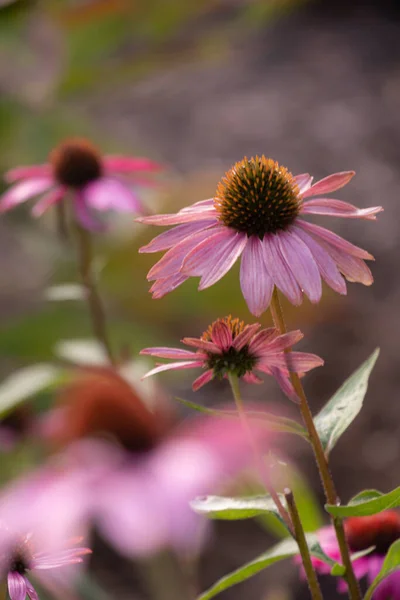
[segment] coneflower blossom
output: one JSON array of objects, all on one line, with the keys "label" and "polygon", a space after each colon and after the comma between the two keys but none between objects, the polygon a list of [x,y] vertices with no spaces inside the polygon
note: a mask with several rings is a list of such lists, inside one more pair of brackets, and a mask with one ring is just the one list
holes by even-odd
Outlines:
[{"label": "coneflower blossom", "polygon": [[[82,226],[88,229],[98,229],[102,227],[101,222],[93,217],[92,211],[111,211],[141,214],[146,212],[140,198],[132,188],[132,183],[148,185],[149,181],[140,177],[141,173],[150,173],[160,169],[160,165],[146,158],[134,158],[122,156],[102,156],[98,149],[85,139],[73,138],[63,142],[50,153],[48,164],[17,167],[7,172],[5,176],[7,182],[15,184],[0,197],[0,212],[5,212],[34,197],[41,196],[32,209],[33,216],[39,217],[49,208],[60,202],[70,193],[76,218]],[[126,176],[133,176],[130,182]]]},{"label": "coneflower blossom", "polygon": [[277,380],[284,392],[292,398],[293,392],[288,380],[289,371],[303,373],[323,364],[323,360],[314,354],[298,352],[284,353],[302,338],[303,334],[298,330],[281,335],[273,328],[260,330],[261,324],[246,325],[242,322],[229,316],[214,322],[200,338],[183,338],[182,343],[197,350],[191,351],[177,348],[159,347],[142,349],[141,354],[165,358],[176,359],[177,362],[162,364],[148,372],[145,377],[164,371],[197,368],[207,369],[193,383],[192,388],[196,391],[214,378],[222,378],[231,373],[249,383],[263,383],[255,371],[273,375]]},{"label": "coneflower blossom", "polygon": [[[356,517],[348,518],[344,524],[346,536],[349,544],[350,550],[354,553],[373,548],[371,552],[353,561],[354,572],[358,580],[365,578],[370,585],[381,569],[387,552],[392,543],[400,538],[400,514],[395,511],[385,511],[374,516]],[[373,600],[393,600],[400,599],[400,570],[387,577],[378,587],[373,596]],[[331,525],[319,530],[318,535],[319,541],[325,553],[337,562],[341,562],[340,553],[334,529]],[[311,557],[316,570],[322,574],[330,574],[330,567],[315,557]],[[348,589],[346,584],[341,578],[338,583],[338,590],[344,592]]]},{"label": "coneflower blossom", "polygon": [[242,292],[251,312],[257,317],[268,308],[275,285],[295,305],[300,305],[304,292],[313,304],[320,300],[322,291],[321,278],[333,289],[341,294],[347,293],[345,279],[369,285],[374,281],[364,260],[373,260],[372,255],[324,228],[299,218],[310,214],[374,220],[382,207],[360,209],[343,201],[320,197],[346,185],[354,175],[353,171],[335,173],[313,184],[310,174],[294,175],[271,159],[257,156],[249,160],[245,158],[234,165],[220,182],[214,198],[198,202],[174,214],[158,215],[138,218],[139,222],[161,226],[177,225],[173,229],[163,233],[141,248],[139,252],[155,252],[168,250],[162,259],[148,272],[148,279],[155,282],[150,289],[154,298],[160,298],[180,285],[191,276],[200,277],[199,291],[209,287],[224,277],[241,255],[240,280]]}]

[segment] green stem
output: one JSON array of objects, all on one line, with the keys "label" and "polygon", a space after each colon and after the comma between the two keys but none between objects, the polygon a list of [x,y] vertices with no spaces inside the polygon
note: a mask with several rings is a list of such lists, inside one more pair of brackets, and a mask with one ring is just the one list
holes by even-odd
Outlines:
[{"label": "green stem", "polygon": [[[323,486],[327,503],[332,504],[338,504],[338,497],[327,459],[322,444],[315,426],[310,408],[298,373],[291,372],[290,375],[291,382],[296,393],[300,401],[300,409],[303,420],[308,432]],[[346,570],[344,577],[347,580],[349,596],[352,600],[361,600],[361,593],[359,585],[354,573],[349,550],[342,521],[339,519],[332,518],[332,523],[335,530],[342,560]],[[274,323],[276,328],[283,334],[287,332],[282,309],[277,289],[275,287],[270,308]],[[291,347],[286,352],[291,353]]]},{"label": "green stem", "polygon": [[286,524],[290,532],[294,534],[293,526],[289,515],[282,503],[271,482],[268,470],[265,465],[262,456],[262,454],[252,433],[243,403],[240,391],[238,375],[230,374],[228,376],[229,381],[242,425],[252,449],[259,473],[266,489],[272,498],[276,506],[281,517]]},{"label": "green stem", "polygon": [[309,550],[304,531],[292,491],[286,488],[284,492],[288,509],[294,528],[295,536],[299,549],[304,569],[311,595],[314,600],[323,600],[323,599],[316,573],[313,566]]},{"label": "green stem", "polygon": [[87,300],[94,334],[102,346],[111,364],[115,366],[115,361],[109,340],[107,331],[105,314],[100,296],[98,292],[92,266],[93,259],[92,252],[91,236],[88,231],[77,224],[76,226],[78,249],[78,257],[81,279],[86,291]]}]

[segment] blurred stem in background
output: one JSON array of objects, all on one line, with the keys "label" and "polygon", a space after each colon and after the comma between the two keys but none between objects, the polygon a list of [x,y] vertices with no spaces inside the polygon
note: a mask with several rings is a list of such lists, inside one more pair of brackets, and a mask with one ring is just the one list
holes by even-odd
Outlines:
[{"label": "blurred stem in background", "polygon": [[91,234],[77,223],[76,227],[77,247],[79,267],[82,282],[84,286],[94,334],[102,346],[111,364],[115,366],[116,362],[111,346],[108,335],[105,314],[101,298],[97,290],[96,279],[93,269],[93,256]]},{"label": "blurred stem in background", "polygon": [[[299,405],[303,421],[307,429],[314,453],[324,490],[326,499],[328,504],[338,504],[338,498],[333,479],[329,468],[328,459],[325,453],[314,423],[312,415],[299,375],[296,373],[291,372],[290,377],[293,387],[300,401]],[[332,521],[336,534],[340,550],[341,557],[346,570],[344,577],[348,585],[349,598],[352,600],[361,600],[361,593],[359,585],[354,573],[350,555],[350,551],[347,542],[342,521],[333,517]],[[275,286],[272,298],[270,309],[275,327],[283,334],[287,332],[286,326],[277,288]],[[291,349],[284,351],[290,353]]]}]

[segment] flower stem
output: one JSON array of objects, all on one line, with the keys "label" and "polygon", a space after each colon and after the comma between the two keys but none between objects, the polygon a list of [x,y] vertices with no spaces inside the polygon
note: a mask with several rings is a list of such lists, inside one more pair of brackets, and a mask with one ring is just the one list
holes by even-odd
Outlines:
[{"label": "flower stem", "polygon": [[312,563],[308,546],[303,528],[295,501],[293,493],[290,489],[285,489],[284,493],[286,500],[289,513],[294,527],[295,537],[298,545],[304,569],[306,574],[307,580],[312,598],[318,600],[323,600],[322,594],[320,588],[315,570]]},{"label": "flower stem", "polygon": [[82,281],[85,288],[88,305],[91,318],[93,331],[96,337],[102,346],[111,364],[115,366],[115,361],[109,340],[107,331],[105,314],[100,296],[98,292],[92,266],[93,259],[92,252],[91,236],[89,232],[78,224],[76,224],[77,239],[78,247],[78,257],[80,273]]},{"label": "flower stem", "polygon": [[241,396],[239,384],[239,378],[233,374],[229,374],[228,377],[238,412],[242,425],[252,449],[260,476],[266,489],[272,498],[276,506],[281,517],[291,533],[294,535],[294,529],[289,514],[283,505],[271,482],[268,470],[266,467],[262,458],[262,454],[252,433],[246,413],[244,409],[243,401]]},{"label": "flower stem", "polygon": [[[324,450],[313,420],[312,414],[298,373],[291,372],[290,377],[293,387],[300,401],[300,409],[303,421],[307,429],[314,453],[324,490],[326,499],[329,504],[338,504],[338,498],[333,479],[330,471],[327,457]],[[332,522],[335,530],[342,560],[345,567],[346,571],[344,576],[348,585],[349,597],[353,600],[361,600],[361,594],[358,582],[355,576],[350,556],[350,551],[348,546],[342,521],[336,518],[332,518]],[[287,332],[282,309],[277,289],[275,287],[272,298],[270,307],[275,327],[283,334]],[[285,351],[291,353],[290,348]]]}]

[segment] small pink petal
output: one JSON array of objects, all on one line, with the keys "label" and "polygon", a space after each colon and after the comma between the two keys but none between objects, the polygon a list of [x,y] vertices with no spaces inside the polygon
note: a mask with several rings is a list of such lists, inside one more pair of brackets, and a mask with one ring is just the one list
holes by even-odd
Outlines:
[{"label": "small pink petal", "polygon": [[143,213],[145,210],[143,205],[138,196],[126,185],[116,179],[109,177],[101,177],[101,178],[86,185],[83,192],[86,203],[90,207],[100,211],[107,211],[112,210],[117,212],[130,213]]},{"label": "small pink petal", "polygon": [[124,156],[114,155],[111,155],[104,157],[103,162],[106,169],[111,172],[128,173],[143,172],[141,171],[150,172],[156,172],[165,169],[163,165],[145,158],[135,157],[132,158]]},{"label": "small pink petal", "polygon": [[294,178],[299,188],[300,192],[300,194],[303,194],[306,190],[310,188],[311,184],[312,184],[313,178],[309,173],[306,173],[295,176]]},{"label": "small pink petal", "polygon": [[39,600],[39,597],[34,587],[33,586],[25,576],[26,589],[28,595],[31,600]]},{"label": "small pink petal", "polygon": [[146,224],[163,226],[174,225],[210,219],[214,217],[217,223],[217,213],[214,207],[213,207],[200,211],[192,211],[182,212],[175,214],[154,215],[145,217],[137,217],[135,221]]},{"label": "small pink petal", "polygon": [[251,339],[257,332],[260,329],[261,325],[257,323],[251,325],[247,325],[244,329],[233,341],[232,345],[236,350],[240,350],[247,344],[248,344]]},{"label": "small pink petal", "polygon": [[200,201],[199,201],[187,207],[185,207],[179,211],[179,213],[183,213],[196,211],[200,211],[200,212],[205,209],[207,209],[214,206],[214,200],[215,199],[212,198]]},{"label": "small pink petal", "polygon": [[216,346],[220,348],[224,352],[228,350],[232,345],[232,334],[231,330],[225,322],[219,320],[215,322],[212,326],[212,330],[211,335],[212,339]]},{"label": "small pink petal", "polygon": [[369,220],[376,220],[376,214],[383,211],[383,207],[378,206],[369,208],[360,209],[353,205],[339,200],[327,198],[316,198],[305,202],[304,202],[300,211],[301,214],[311,214],[322,215],[345,218],[359,218]]},{"label": "small pink petal", "polygon": [[62,200],[67,192],[67,190],[64,186],[60,186],[55,189],[49,192],[36,202],[31,212],[34,217],[40,217],[48,209]]},{"label": "small pink petal", "polygon": [[304,373],[316,367],[322,366],[324,363],[323,359],[314,354],[299,352],[292,352],[285,354],[285,353],[269,355],[268,357],[264,356],[261,357],[257,364],[257,369],[263,370],[264,365],[269,368],[274,367],[281,369],[284,373],[293,372]]},{"label": "small pink petal", "polygon": [[202,276],[204,272],[209,272],[212,264],[222,256],[226,254],[226,250],[231,242],[236,239],[237,233],[234,231],[224,226],[220,226],[216,228],[208,231],[209,235],[200,243],[195,246],[187,255],[182,266],[182,272],[188,275],[195,276]]},{"label": "small pink petal", "polygon": [[299,404],[299,399],[287,375],[286,375],[280,370],[276,368],[272,368],[271,373],[274,377],[284,394],[292,401]]},{"label": "small pink petal", "polygon": [[340,271],[348,281],[361,283],[367,286],[371,285],[373,282],[373,277],[371,271],[362,259],[352,256],[345,251],[333,246],[326,244],[325,247],[334,261],[335,261]]},{"label": "small pink petal", "polygon": [[274,283],[265,267],[264,258],[264,248],[263,243],[258,236],[253,235],[249,238],[241,259],[240,278],[241,289],[246,302],[251,313],[258,317],[267,309],[270,303],[274,286]]},{"label": "small pink petal", "polygon": [[213,379],[214,374],[212,369],[209,369],[203,373],[193,382],[192,387],[193,391],[197,391],[198,390]]},{"label": "small pink petal", "polygon": [[100,232],[105,230],[105,225],[100,220],[93,216],[88,208],[84,197],[82,192],[76,192],[73,199],[76,218],[82,227],[90,231],[96,231]]},{"label": "small pink petal", "polygon": [[332,232],[320,226],[298,219],[296,225],[307,231],[319,240],[325,241],[343,251],[358,258],[365,260],[374,260],[373,256],[366,251],[354,245]]},{"label": "small pink petal", "polygon": [[151,370],[141,378],[144,379],[155,374],[166,371],[171,370],[181,370],[195,368],[204,366],[202,361],[185,361],[183,362],[177,362],[166,364],[160,365]]},{"label": "small pink petal", "polygon": [[210,227],[215,224],[215,220],[213,218],[212,220],[179,225],[169,230],[164,232],[156,237],[148,244],[139,249],[139,253],[152,253],[166,250],[179,243],[192,234]]},{"label": "small pink petal", "polygon": [[7,183],[13,183],[21,179],[39,178],[46,177],[51,177],[52,170],[50,164],[44,164],[42,165],[38,165],[19,167],[10,170],[5,173],[4,178]]},{"label": "small pink petal", "polygon": [[275,284],[290,301],[292,304],[297,305],[301,304],[302,300],[302,293],[293,275],[281,253],[278,237],[278,235],[265,235],[263,240],[264,250],[264,262],[267,270]]},{"label": "small pink petal", "polygon": [[15,184],[0,197],[0,212],[5,212],[26,201],[35,196],[48,190],[54,184],[54,180],[50,177],[43,177],[41,178],[29,179]]},{"label": "small pink petal", "polygon": [[183,349],[162,347],[143,348],[140,352],[141,355],[146,355],[155,356],[161,358],[165,358],[181,360],[189,359],[193,360],[197,359],[196,353],[188,351]]},{"label": "small pink petal", "polygon": [[297,343],[304,337],[303,333],[299,330],[295,330],[289,332],[285,334],[280,335],[265,345],[265,352],[281,352],[286,349],[291,347]]},{"label": "small pink petal", "polygon": [[7,579],[8,589],[10,600],[25,600],[26,595],[27,591],[25,578],[17,572],[13,571],[8,573]]},{"label": "small pink petal", "polygon": [[216,252],[216,256],[211,265],[209,270],[204,272],[199,285],[198,289],[203,290],[211,286],[221,279],[230,269],[235,263],[242,253],[247,243],[247,238],[246,234],[236,233],[234,237]]},{"label": "small pink petal", "polygon": [[155,283],[151,286],[150,291],[152,294],[153,299],[159,299],[172,291],[178,287],[188,279],[188,277],[179,273],[170,277],[158,279]]},{"label": "small pink petal", "polygon": [[222,350],[215,343],[197,338],[186,337],[182,339],[182,343],[194,347],[198,348],[207,352],[219,355],[222,354]]},{"label": "small pink petal", "polygon": [[356,173],[353,171],[346,171],[342,172],[339,172],[326,177],[320,180],[313,185],[303,194],[303,198],[314,196],[318,194],[324,194],[329,193],[341,188],[347,184],[352,178]]},{"label": "small pink petal", "polygon": [[249,352],[253,355],[257,355],[261,351],[267,347],[270,342],[274,339],[278,337],[278,333],[277,329],[273,328],[267,328],[269,329],[264,329],[255,335],[253,339],[249,342]]},{"label": "small pink petal", "polygon": [[294,276],[301,290],[307,295],[311,302],[316,303],[320,300],[322,293],[322,287],[320,273],[316,263],[309,249],[295,233],[289,230],[277,234],[277,238],[279,242],[281,253],[285,259],[288,267]]},{"label": "small pink petal", "polygon": [[241,378],[247,383],[252,384],[260,384],[264,383],[262,379],[258,377],[255,373],[251,372],[247,373]]}]

